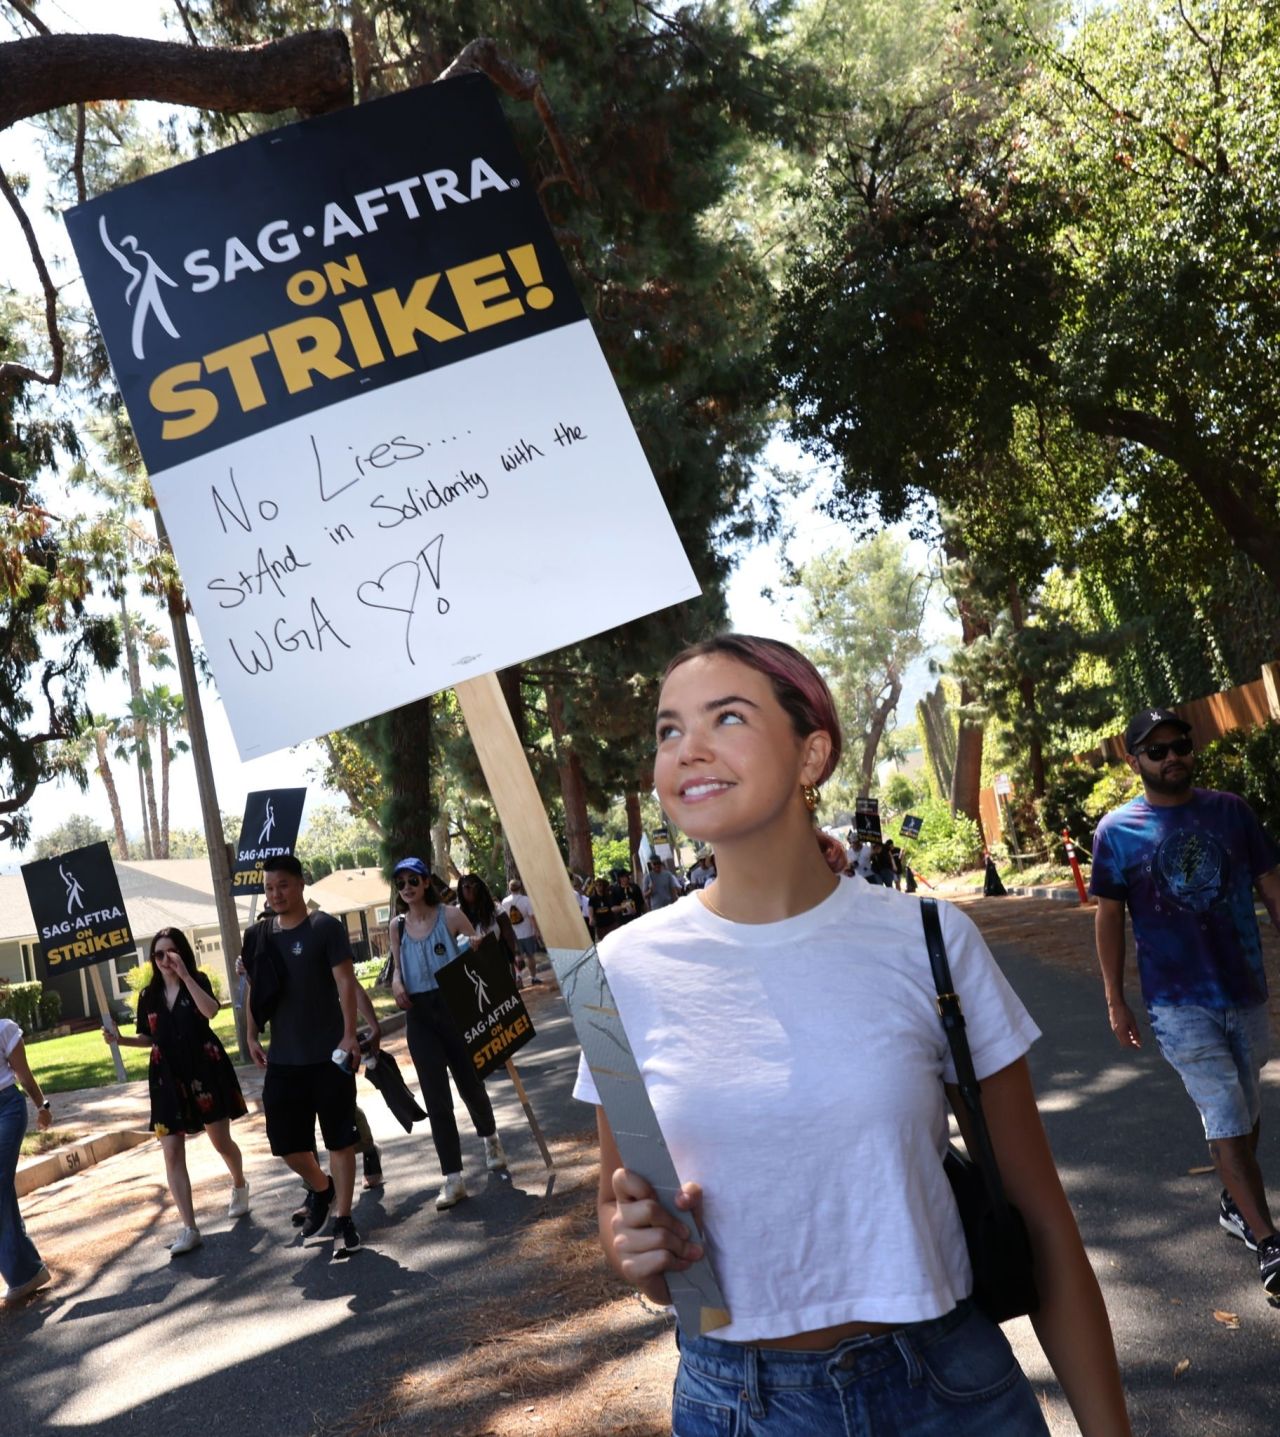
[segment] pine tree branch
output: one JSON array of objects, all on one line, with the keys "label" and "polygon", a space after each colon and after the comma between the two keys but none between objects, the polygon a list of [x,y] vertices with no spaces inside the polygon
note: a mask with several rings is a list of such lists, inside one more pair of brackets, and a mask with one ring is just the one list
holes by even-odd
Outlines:
[{"label": "pine tree branch", "polygon": [[64,358],[64,344],[57,321],[57,292],[42,254],[31,223],[4,170],[0,167],[0,192],[13,212],[26,240],[45,297],[45,316],[52,358],[49,372],[45,374],[27,365],[12,361],[0,363],[0,393],[8,388],[10,381],[17,380],[58,386],[62,377]]},{"label": "pine tree branch", "polygon": [[560,163],[564,178],[579,197],[587,197],[588,186],[573,156],[537,71],[518,67],[506,56],[493,38],[481,37],[468,42],[436,79],[445,80],[468,71],[477,71],[484,74],[496,85],[513,98],[532,103],[541,120],[553,149]]},{"label": "pine tree branch", "polygon": [[0,128],[60,106],[98,100],[153,100],[224,112],[272,113],[295,108],[305,115],[325,113],[352,103],[352,64],[347,38],[340,30],[318,30],[246,47],[202,48],[186,44],[106,34],[86,35],[45,34],[0,44]]}]

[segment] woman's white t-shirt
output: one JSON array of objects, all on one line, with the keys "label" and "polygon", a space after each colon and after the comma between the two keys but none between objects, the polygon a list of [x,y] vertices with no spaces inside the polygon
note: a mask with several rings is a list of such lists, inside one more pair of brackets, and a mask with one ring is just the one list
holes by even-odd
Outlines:
[{"label": "woman's white t-shirt", "polygon": [[8,1060],[23,1037],[23,1031],[17,1023],[9,1019],[0,1019],[0,1091],[16,1084],[17,1078]]},{"label": "woman's white t-shirt", "polygon": [[[706,1245],[733,1320],[713,1336],[738,1341],[780,1337],[852,1321],[906,1323],[941,1316],[971,1291],[972,1279],[963,1233],[941,1159],[949,1139],[943,1080],[955,1082],[954,1069],[937,1010],[917,898],[858,882],[841,882],[819,906],[782,922],[750,926],[721,919],[695,899],[657,910],[611,933],[600,943],[599,956],[680,1180],[702,1184]],[[999,970],[971,919],[943,902],[942,927],[977,1075],[984,1078],[1022,1057],[1040,1032]],[[582,1059],[574,1095],[589,1103],[600,1099]]]}]

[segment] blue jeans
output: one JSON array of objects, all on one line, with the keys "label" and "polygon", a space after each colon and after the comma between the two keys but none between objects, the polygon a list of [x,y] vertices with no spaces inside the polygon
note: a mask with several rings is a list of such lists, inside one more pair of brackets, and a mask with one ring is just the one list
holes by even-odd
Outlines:
[{"label": "blue jeans", "polygon": [[892,1433],[897,1437],[1048,1437],[1041,1408],[1001,1331],[966,1300],[944,1317],[905,1326],[885,1335],[850,1339],[822,1352],[797,1352],[757,1348],[700,1337],[680,1336],[681,1361],[674,1387],[672,1437],[869,1437]]},{"label": "blue jeans", "polygon": [[1178,1073],[1201,1116],[1207,1141],[1249,1135],[1261,1116],[1261,1070],[1269,1058],[1269,1023],[1266,1003],[1257,1006],[1211,1009],[1190,1005],[1148,1004],[1148,1017],[1161,1054]]},{"label": "blue jeans", "polygon": [[27,1235],[18,1204],[15,1185],[15,1177],[20,1148],[27,1126],[26,1098],[16,1084],[0,1090],[0,1274],[10,1286],[18,1286],[35,1276],[41,1265],[39,1253]]}]

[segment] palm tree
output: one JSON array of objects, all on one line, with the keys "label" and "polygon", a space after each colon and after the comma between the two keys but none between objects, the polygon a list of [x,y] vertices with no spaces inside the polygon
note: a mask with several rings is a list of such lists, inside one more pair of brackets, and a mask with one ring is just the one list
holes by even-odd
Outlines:
[{"label": "palm tree", "polygon": [[91,714],[84,717],[76,734],[59,745],[58,768],[73,777],[84,788],[84,771],[91,756],[96,757],[95,769],[102,781],[112,813],[116,855],[122,861],[128,861],[130,856],[118,790],[111,767],[107,742],[117,736],[118,724],[101,714]]},{"label": "palm tree", "polygon": [[172,754],[189,751],[189,746],[185,741],[172,739],[170,734],[184,729],[186,722],[183,694],[174,691],[164,684],[155,684],[143,696],[144,710],[147,724],[157,732],[159,744],[161,781],[159,857],[167,859],[169,855],[169,771]]}]

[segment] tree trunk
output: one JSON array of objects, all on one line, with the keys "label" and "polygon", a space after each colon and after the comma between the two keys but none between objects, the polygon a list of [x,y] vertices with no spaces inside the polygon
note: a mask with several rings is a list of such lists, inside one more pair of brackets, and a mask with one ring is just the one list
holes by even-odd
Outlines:
[{"label": "tree trunk", "polygon": [[[964,814],[980,825],[980,798],[984,732],[983,725],[968,722],[959,718],[950,800],[952,814]],[[970,605],[957,597],[957,608],[961,622],[962,644],[966,646],[988,630],[989,626],[975,618]],[[961,684],[960,705],[962,709],[974,701],[976,697],[967,684]]]},{"label": "tree trunk", "polygon": [[105,731],[95,727],[94,736],[98,762],[97,769],[107,795],[112,815],[118,857],[123,861],[129,861],[130,856],[119,795],[109,760]]},{"label": "tree trunk", "polygon": [[342,31],[329,28],[244,47],[205,47],[112,34],[42,35],[0,44],[0,130],[22,120],[69,104],[105,100],[149,100],[229,113],[272,113],[295,108],[305,115],[326,113],[352,102],[352,68],[348,42]]},{"label": "tree trunk", "polygon": [[[176,581],[166,589],[166,600],[174,638],[174,647],[200,801],[222,949],[227,992],[233,1004],[239,1061],[248,1064],[244,1010],[236,1003],[237,983],[234,966],[242,942],[239,919],[232,893],[230,848],[223,831],[194,659],[186,616],[185,595]],[[163,548],[173,553],[158,509],[155,513],[156,534]]]},{"label": "tree trunk", "polygon": [[134,758],[135,770],[138,782],[141,821],[143,833],[143,844],[145,856],[148,860],[153,860],[157,855],[147,815],[146,800],[146,791],[142,768],[135,751]]},{"label": "tree trunk", "polygon": [[569,867],[572,872],[587,879],[594,876],[590,823],[586,794],[586,785],[580,756],[574,747],[567,728],[563,693],[548,683],[544,690],[565,815],[565,829]]},{"label": "tree trunk", "polygon": [[639,792],[628,791],[625,796],[625,811],[627,820],[630,863],[634,873],[637,855],[643,836],[643,828]]},{"label": "tree trunk", "polygon": [[462,876],[454,861],[450,849],[448,813],[441,809],[431,829],[431,835],[433,870],[447,879],[457,879]]},{"label": "tree trunk", "polygon": [[917,715],[930,768],[940,798],[949,799],[952,786],[954,767],[954,745],[943,686],[940,682],[917,706]]},{"label": "tree trunk", "polygon": [[138,652],[132,617],[128,612],[126,598],[122,591],[120,602],[127,670],[131,699],[131,720],[134,738],[134,756],[139,772],[143,825],[150,857],[161,857],[160,829],[155,790],[151,748],[147,722],[143,714],[143,696]]},{"label": "tree trunk", "polygon": [[887,670],[887,681],[890,685],[889,692],[883,700],[872,708],[869,726],[864,738],[861,761],[862,794],[870,794],[875,777],[876,755],[890,717],[895,711],[902,691],[902,681],[894,664],[890,663]]},{"label": "tree trunk", "polygon": [[161,721],[158,729],[161,761],[160,841],[160,857],[167,860],[170,856],[169,849],[169,772],[171,755],[167,723]]}]

